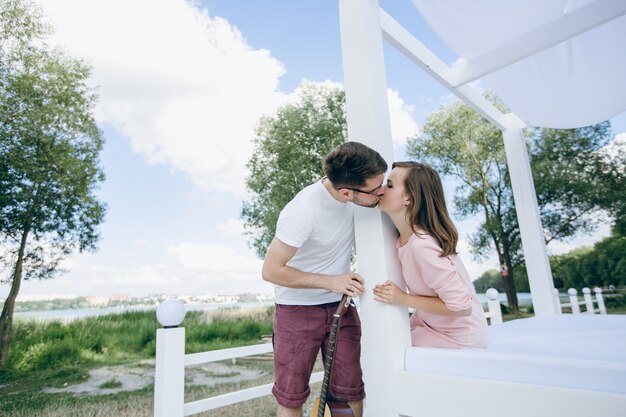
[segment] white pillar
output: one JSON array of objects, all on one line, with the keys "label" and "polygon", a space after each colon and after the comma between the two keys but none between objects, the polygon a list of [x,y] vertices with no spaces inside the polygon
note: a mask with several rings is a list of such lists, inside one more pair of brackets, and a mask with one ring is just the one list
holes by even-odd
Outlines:
[{"label": "white pillar", "polygon": [[184,379],[185,365],[184,361],[185,335],[185,331],[183,327],[177,328],[166,328],[157,330],[154,393],[154,417],[183,417],[184,409]]},{"label": "white pillar", "polygon": [[486,292],[488,299],[488,310],[490,314],[490,325],[499,324],[503,322],[501,307],[499,299],[499,295],[498,291],[494,288],[489,288]]},{"label": "white pillar", "polygon": [[532,297],[534,312],[536,316],[556,314],[557,309],[553,294],[554,285],[545,242],[529,160],[523,130],[524,124],[516,117],[507,114],[507,129],[503,130],[503,137],[519,225],[523,249]]},{"label": "white pillar", "polygon": [[596,298],[599,310],[600,310],[600,314],[607,314],[605,305],[602,292],[602,288],[596,287],[595,286],[594,291],[596,295]]},{"label": "white pillar", "polygon": [[568,288],[568,293],[570,300],[571,309],[573,314],[580,314],[580,310],[578,298],[577,294],[577,290],[573,288]]},{"label": "white pillar", "polygon": [[553,290],[555,299],[555,303],[557,310],[557,314],[562,314],[562,308],[560,300],[560,295],[558,289],[554,288]]},{"label": "white pillar", "polygon": [[584,287],[582,290],[586,307],[586,313],[589,314],[594,314],[594,307],[590,289],[588,287]]},{"label": "white pillar", "polygon": [[[410,345],[410,339],[407,309],[381,304],[373,300],[372,287],[389,279],[404,288],[395,246],[396,232],[390,220],[377,209],[357,208],[355,216],[355,229],[358,271],[365,279],[366,294],[361,298],[362,344],[362,364],[367,395],[366,401],[365,416],[372,417],[397,416],[389,405],[394,395],[391,373],[403,369],[405,349]],[[378,151],[390,165],[393,160],[393,151],[386,86],[386,82],[378,0],[340,0],[339,5],[348,133],[349,140],[362,142]]]}]

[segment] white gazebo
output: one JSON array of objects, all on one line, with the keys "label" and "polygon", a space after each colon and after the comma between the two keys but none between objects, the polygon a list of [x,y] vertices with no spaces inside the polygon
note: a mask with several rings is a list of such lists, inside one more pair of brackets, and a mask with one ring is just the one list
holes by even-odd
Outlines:
[{"label": "white gazebo", "polygon": [[[509,338],[532,333],[535,341],[551,339],[541,347],[544,356],[525,356],[525,352],[500,352],[494,357],[473,355],[466,352],[435,351],[410,347],[407,313],[402,309],[377,303],[369,296],[362,297],[360,312],[363,324],[362,361],[367,392],[366,417],[433,414],[440,416],[479,415],[539,416],[557,413],[563,415],[589,415],[617,416],[626,413],[626,354],[600,358],[602,350],[594,351],[593,342],[604,347],[626,342],[626,316],[600,321],[558,319],[553,284],[523,132],[527,125],[560,128],[582,127],[608,119],[626,110],[626,0],[475,0],[414,0],[415,7],[441,39],[462,58],[450,67],[379,7],[378,0],[339,0],[348,132],[348,136],[378,150],[388,162],[394,161],[387,98],[383,44],[385,40],[502,131],[536,317],[504,329]],[[378,211],[362,209],[357,212],[355,222],[359,272],[365,277],[368,295],[375,284],[400,278],[392,225]],[[563,351],[559,342],[570,336],[549,337],[552,325],[579,335],[570,344],[580,350],[563,362],[548,353],[550,347]],[[513,110],[504,115],[469,84],[479,79]],[[597,370],[620,370],[607,385],[593,380]],[[542,380],[531,364],[541,363],[556,370]],[[526,378],[501,377],[494,366],[512,373],[527,369]],[[456,370],[441,371],[435,368],[436,360],[456,364]],[[600,327],[612,336],[600,340],[596,332]],[[469,363],[482,363],[484,370],[473,370]],[[577,378],[590,380],[587,385],[576,382]],[[582,345],[578,339],[592,341],[592,345]],[[488,403],[497,408],[488,412]]]}]

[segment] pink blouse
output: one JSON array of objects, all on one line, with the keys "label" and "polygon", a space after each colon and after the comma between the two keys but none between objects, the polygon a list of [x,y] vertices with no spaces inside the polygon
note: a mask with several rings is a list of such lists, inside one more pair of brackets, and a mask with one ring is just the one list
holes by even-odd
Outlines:
[{"label": "pink blouse", "polygon": [[430,235],[417,235],[413,234],[405,245],[396,244],[404,278],[410,294],[428,296],[438,296],[452,312],[471,308],[471,315],[462,317],[444,316],[418,311],[412,315],[410,321],[412,342],[413,346],[451,348],[487,347],[487,324],[482,305],[477,298],[474,287],[460,258],[456,255],[440,257],[441,249],[436,240]]}]

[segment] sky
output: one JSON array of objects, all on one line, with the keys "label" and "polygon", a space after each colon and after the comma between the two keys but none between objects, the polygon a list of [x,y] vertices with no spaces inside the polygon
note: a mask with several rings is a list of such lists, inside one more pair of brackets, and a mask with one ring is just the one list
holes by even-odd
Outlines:
[{"label": "sky", "polygon": [[[272,286],[260,278],[261,261],[248,244],[240,217],[242,202],[250,197],[245,191],[246,163],[251,156],[255,125],[262,115],[272,115],[278,107],[294,100],[303,83],[323,83],[340,86],[343,80],[337,0],[268,0],[264,1],[224,0],[187,1],[179,0],[41,0],[41,7],[56,31],[48,41],[92,66],[91,86],[96,87],[100,98],[94,113],[106,141],[100,160],[107,177],[97,195],[109,206],[105,221],[100,227],[101,239],[96,252],[73,255],[62,264],[67,273],[46,281],[27,281],[21,285],[20,295],[92,295],[205,294],[272,293]],[[417,134],[427,115],[455,98],[391,47],[385,46],[389,104],[396,160],[405,159],[406,139]],[[409,0],[381,0],[382,7],[449,65],[459,58],[431,32]],[[478,261],[471,257],[465,238],[475,230],[479,220],[454,218],[461,235],[460,253],[473,279],[498,264],[494,256]],[[610,233],[606,224],[593,234],[549,245],[549,253],[558,254],[596,241]],[[626,135],[626,114],[612,120],[614,134]],[[0,285],[0,298],[8,294],[9,286]],[[451,201],[453,187],[446,183],[447,198]]]}]

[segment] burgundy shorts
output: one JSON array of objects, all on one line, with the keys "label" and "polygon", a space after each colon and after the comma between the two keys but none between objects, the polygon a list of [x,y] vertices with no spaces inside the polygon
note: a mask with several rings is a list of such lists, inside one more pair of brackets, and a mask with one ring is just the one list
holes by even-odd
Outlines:
[{"label": "burgundy shorts", "polygon": [[[338,302],[312,306],[276,305],[273,341],[274,353],[275,382],[272,391],[279,404],[290,409],[302,406],[310,394],[309,381],[315,361],[321,347],[324,360],[332,325],[333,315],[338,307]],[[344,401],[361,401],[365,396],[360,359],[361,324],[355,307],[350,306],[341,319],[334,359],[330,388],[333,398]]]}]

